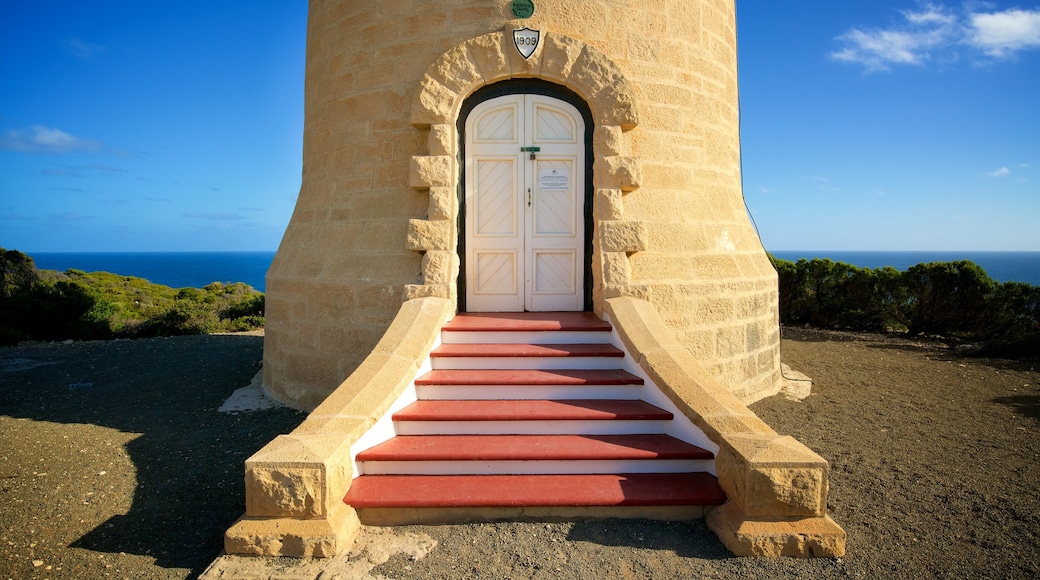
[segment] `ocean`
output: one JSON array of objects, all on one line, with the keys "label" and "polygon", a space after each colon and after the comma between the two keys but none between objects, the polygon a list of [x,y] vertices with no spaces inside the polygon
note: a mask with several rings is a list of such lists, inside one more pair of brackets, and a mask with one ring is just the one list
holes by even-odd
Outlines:
[{"label": "ocean", "polygon": [[213,282],[229,283],[244,282],[261,292],[265,292],[265,275],[276,253],[272,252],[172,252],[150,253],[141,252],[111,253],[43,253],[29,254],[35,261],[37,269],[58,270],[78,269],[90,272],[101,271],[147,279],[151,282],[176,288],[189,287],[200,288]]},{"label": "ocean", "polygon": [[[201,287],[213,282],[244,282],[260,291],[265,291],[265,275],[276,252],[129,253],[45,253],[31,254],[38,269],[100,271],[144,278],[152,282],[173,287]],[[970,260],[982,267],[991,278],[1000,282],[1016,281],[1040,286],[1040,252],[934,252],[915,251],[893,252],[863,251],[773,251],[772,255],[785,260],[795,261],[799,259],[825,258],[867,268],[891,266],[901,271],[919,263]]]}]

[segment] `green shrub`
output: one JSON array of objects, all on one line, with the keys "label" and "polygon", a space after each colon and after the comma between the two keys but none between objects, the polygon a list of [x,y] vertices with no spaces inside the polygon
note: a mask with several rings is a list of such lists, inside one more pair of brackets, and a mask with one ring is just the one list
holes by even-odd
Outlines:
[{"label": "green shrub", "polygon": [[63,272],[37,270],[31,258],[20,252],[0,249],[0,344],[11,344],[23,340],[100,339],[115,337],[143,337],[251,330],[263,327],[264,295],[243,283],[224,284],[217,282],[201,288],[174,289],[139,278],[103,272],[90,273],[73,269]]},{"label": "green shrub", "polygon": [[970,261],[923,263],[910,267],[903,275],[907,294],[899,308],[910,334],[937,334],[969,337],[978,335],[985,330],[979,327],[993,297],[995,284],[982,268]]},{"label": "green shrub", "polygon": [[899,331],[914,335],[934,335],[962,341],[982,341],[986,352],[1016,355],[1036,356],[1040,351],[1040,287],[1015,282],[1002,284],[993,281],[982,268],[970,261],[962,261],[918,264],[902,272],[890,267],[869,269],[818,259],[794,262],[772,258],[778,272],[780,320],[785,324],[806,324],[822,328],[867,331]]},{"label": "green shrub", "polygon": [[889,319],[888,312],[890,307],[882,298],[886,293],[890,272],[865,269],[827,259],[800,260],[796,263],[774,259],[778,273],[780,288],[780,307],[781,321],[787,324],[799,323],[826,328],[840,328],[878,331],[886,328]]}]

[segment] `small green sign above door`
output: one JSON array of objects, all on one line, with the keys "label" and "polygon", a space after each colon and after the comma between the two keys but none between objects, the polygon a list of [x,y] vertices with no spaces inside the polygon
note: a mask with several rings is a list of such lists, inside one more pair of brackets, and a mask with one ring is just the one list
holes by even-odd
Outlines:
[{"label": "small green sign above door", "polygon": [[529,18],[534,14],[535,7],[532,0],[512,0],[511,5],[511,11],[515,17],[524,19]]}]

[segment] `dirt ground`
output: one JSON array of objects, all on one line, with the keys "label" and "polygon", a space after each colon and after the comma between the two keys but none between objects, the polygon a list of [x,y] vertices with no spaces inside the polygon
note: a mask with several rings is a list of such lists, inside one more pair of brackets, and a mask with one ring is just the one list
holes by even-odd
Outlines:
[{"label": "dirt ground", "polygon": [[222,532],[243,512],[242,461],[277,434],[291,430],[304,416],[282,407],[232,415],[216,411],[235,390],[248,384],[260,365],[263,338],[255,336],[211,336],[64,344],[56,343],[0,348],[0,578],[194,578],[205,572],[207,578],[767,578],[1025,578],[1040,577],[1040,373],[1033,363],[959,357],[940,346],[877,336],[784,329],[783,361],[814,379],[811,397],[798,403],[774,396],[751,407],[779,432],[795,436],[831,462],[829,512],[849,533],[847,556],[834,560],[733,558],[703,524],[615,520],[510,522],[365,530],[353,552],[329,562],[222,558],[206,572],[222,548]]}]

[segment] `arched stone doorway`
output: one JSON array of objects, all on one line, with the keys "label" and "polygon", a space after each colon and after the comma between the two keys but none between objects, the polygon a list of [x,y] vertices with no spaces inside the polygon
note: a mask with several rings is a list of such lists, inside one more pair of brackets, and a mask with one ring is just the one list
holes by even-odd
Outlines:
[{"label": "arched stone doorway", "polygon": [[[459,155],[464,147],[465,120],[474,107],[489,99],[509,94],[532,94],[548,96],[575,106],[584,121],[583,139],[587,148],[584,165],[583,246],[581,260],[581,310],[596,310],[606,288],[619,288],[627,284],[627,253],[640,250],[639,223],[619,227],[623,221],[621,206],[624,193],[638,188],[641,175],[636,159],[622,155],[628,149],[626,133],[639,123],[632,88],[618,67],[594,47],[564,35],[547,33],[531,58],[525,60],[512,44],[510,30],[478,36],[449,50],[428,68],[412,105],[412,125],[428,132],[429,155],[413,157],[410,185],[418,189],[429,189],[430,200],[428,219],[410,221],[409,249],[424,251],[422,283],[405,287],[405,298],[441,296],[457,300],[460,310],[466,309],[465,220],[463,171],[466,160]],[[602,245],[596,232],[611,229],[610,245]],[[615,235],[621,231],[637,233],[633,235]]]}]

